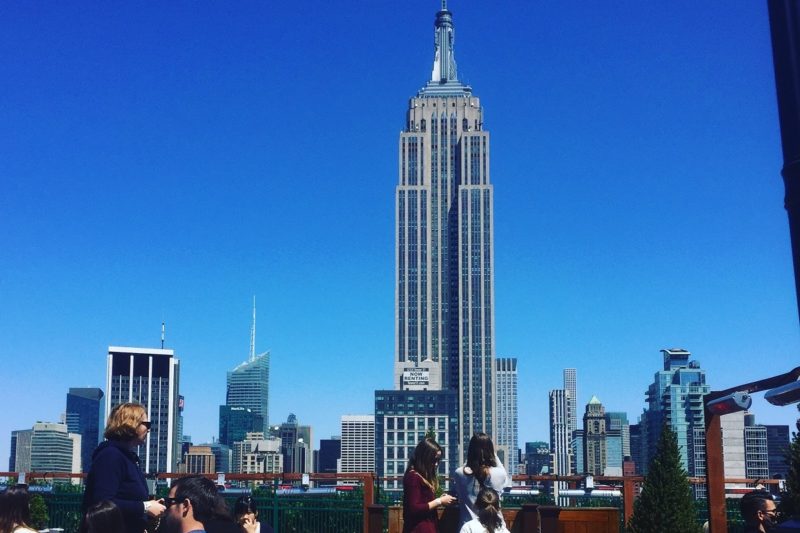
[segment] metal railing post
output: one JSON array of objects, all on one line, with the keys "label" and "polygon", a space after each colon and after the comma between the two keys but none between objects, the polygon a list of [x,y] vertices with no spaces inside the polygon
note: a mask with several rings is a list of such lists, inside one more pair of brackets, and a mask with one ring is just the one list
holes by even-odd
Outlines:
[{"label": "metal railing post", "polygon": [[278,495],[279,479],[276,477],[273,481],[273,503],[272,507],[273,513],[273,527],[274,533],[279,533],[279,514]]}]

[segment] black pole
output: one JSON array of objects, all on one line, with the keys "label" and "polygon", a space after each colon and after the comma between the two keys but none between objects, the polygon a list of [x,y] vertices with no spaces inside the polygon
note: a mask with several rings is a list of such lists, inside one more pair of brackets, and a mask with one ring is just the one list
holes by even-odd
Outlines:
[{"label": "black pole", "polygon": [[784,161],[782,171],[785,187],[785,207],[788,214],[798,308],[800,312],[800,0],[768,0],[779,117]]}]

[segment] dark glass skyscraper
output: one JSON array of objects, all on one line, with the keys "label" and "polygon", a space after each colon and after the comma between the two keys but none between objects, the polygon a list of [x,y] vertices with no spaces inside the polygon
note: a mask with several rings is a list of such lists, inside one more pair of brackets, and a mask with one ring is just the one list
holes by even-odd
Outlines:
[{"label": "dark glass skyscraper", "polygon": [[253,413],[262,417],[262,427],[258,431],[268,432],[268,416],[269,370],[269,351],[258,355],[252,355],[250,359],[242,363],[227,374],[226,406],[233,407],[244,407],[250,409]]},{"label": "dark glass skyscraper", "polygon": [[242,407],[233,407],[229,405],[221,405],[219,409],[219,441],[228,446],[232,446],[234,442],[245,441],[246,434],[252,432],[262,432],[265,425],[263,416],[253,412],[250,408]]},{"label": "dark glass skyscraper", "polygon": [[399,181],[396,191],[396,323],[395,388],[399,390],[449,390],[457,393],[458,435],[453,437],[458,447],[459,462],[463,459],[469,439],[476,430],[493,434],[495,405],[495,368],[493,250],[493,190],[489,178],[489,133],[484,130],[483,111],[471,88],[459,81],[454,54],[454,30],[452,14],[444,3],[436,15],[434,36],[435,52],[431,78],[409,103],[404,130],[399,138]]},{"label": "dark glass skyscraper", "polygon": [[66,403],[66,421],[69,433],[76,433],[81,435],[81,463],[83,472],[88,472],[91,466],[92,453],[99,442],[104,424],[103,407],[102,401],[104,394],[100,388],[70,388],[67,394]]},{"label": "dark glass skyscraper", "polygon": [[789,469],[789,464],[787,459],[790,443],[790,433],[788,425],[765,425],[767,433],[768,455],[768,462],[769,476],[772,478],[779,477],[786,480]]}]

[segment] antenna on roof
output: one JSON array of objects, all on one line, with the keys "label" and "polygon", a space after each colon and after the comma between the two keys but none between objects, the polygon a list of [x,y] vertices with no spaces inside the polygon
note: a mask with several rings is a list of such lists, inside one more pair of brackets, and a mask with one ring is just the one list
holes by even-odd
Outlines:
[{"label": "antenna on roof", "polygon": [[250,340],[250,344],[249,361],[255,361],[255,346],[256,324],[256,299],[254,294],[253,299],[253,310],[251,331]]},{"label": "antenna on roof", "polygon": [[161,330],[161,349],[164,349],[165,339],[165,323],[166,322],[162,321]]}]

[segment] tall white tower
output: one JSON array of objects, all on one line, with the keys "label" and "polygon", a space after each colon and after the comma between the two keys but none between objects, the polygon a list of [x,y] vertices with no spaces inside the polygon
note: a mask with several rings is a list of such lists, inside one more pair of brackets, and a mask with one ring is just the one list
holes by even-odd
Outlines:
[{"label": "tall white tower", "polygon": [[474,432],[494,433],[495,389],[495,363],[493,255],[493,191],[489,176],[489,133],[483,128],[483,111],[471,88],[458,80],[454,51],[454,28],[451,13],[444,2],[436,15],[434,39],[435,53],[431,79],[409,102],[405,128],[399,138],[399,181],[396,191],[396,321],[395,388],[399,390],[452,390],[458,393],[458,412],[451,414],[459,419],[458,454],[463,461],[467,443]]}]

